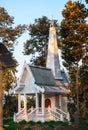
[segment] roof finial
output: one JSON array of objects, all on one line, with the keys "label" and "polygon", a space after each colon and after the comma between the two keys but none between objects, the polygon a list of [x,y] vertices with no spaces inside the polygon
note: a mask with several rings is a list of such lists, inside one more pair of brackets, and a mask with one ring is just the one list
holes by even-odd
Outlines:
[{"label": "roof finial", "polygon": [[50,26],[53,26],[54,24],[53,16],[52,14],[52,18]]}]

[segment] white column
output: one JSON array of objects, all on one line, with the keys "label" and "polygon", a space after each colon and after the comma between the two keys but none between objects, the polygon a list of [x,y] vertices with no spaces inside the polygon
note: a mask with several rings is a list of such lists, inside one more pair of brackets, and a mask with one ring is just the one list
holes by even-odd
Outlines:
[{"label": "white column", "polygon": [[22,95],[18,94],[18,112],[22,111],[21,110],[21,96]]},{"label": "white column", "polygon": [[42,106],[42,115],[46,114],[45,113],[45,96],[43,92],[42,95],[42,104],[41,102]]},{"label": "white column", "polygon": [[39,100],[38,93],[36,93],[36,110],[39,106]]},{"label": "white column", "polygon": [[28,121],[27,108],[27,101],[26,94],[24,94],[24,109],[25,117],[26,121]]},{"label": "white column", "polygon": [[27,103],[26,94],[24,94],[24,105],[25,113],[27,113]]},{"label": "white column", "polygon": [[61,95],[59,95],[59,106],[61,109]]}]

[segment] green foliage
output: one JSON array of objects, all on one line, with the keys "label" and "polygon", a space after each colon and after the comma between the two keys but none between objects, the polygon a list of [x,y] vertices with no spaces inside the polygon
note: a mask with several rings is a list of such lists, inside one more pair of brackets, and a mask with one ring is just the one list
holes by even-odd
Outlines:
[{"label": "green foliage", "polygon": [[36,108],[35,107],[35,101],[34,97],[30,98],[31,97],[27,97],[27,107],[28,109],[32,107]]},{"label": "green foliage", "polygon": [[28,123],[24,120],[23,120],[18,123],[21,125],[26,124]]},{"label": "green foliage", "polygon": [[79,3],[80,2],[74,2],[70,1],[65,5],[65,9],[62,12],[64,18],[61,23],[61,29],[60,31],[62,39],[62,57],[65,61],[65,62],[69,67],[69,65],[74,66],[74,64],[77,64],[80,60],[81,59],[82,59],[85,53],[85,48],[83,46],[84,43],[88,43],[87,39],[88,33],[88,26],[85,19],[86,19],[88,15],[87,10],[84,5]]},{"label": "green foliage", "polygon": [[20,126],[16,124],[12,124],[14,125],[10,125],[10,126],[4,129],[9,130],[18,130],[16,129],[21,130]]},{"label": "green foliage", "polygon": [[4,118],[3,121],[4,126],[5,130],[10,130],[11,129],[16,130],[17,126],[18,128],[17,123],[14,123],[12,118]]},{"label": "green foliage", "polygon": [[[88,109],[88,65],[87,64],[83,64],[80,68],[79,73],[80,81],[79,92],[79,96],[81,109],[85,109],[84,108]],[[85,115],[88,116],[88,114]],[[83,112],[83,114],[84,114],[84,113]]]},{"label": "green foliage", "polygon": [[16,79],[17,81],[15,74],[17,72],[16,68],[18,64],[16,60],[14,58],[13,61],[14,67],[12,68],[8,68],[4,69],[3,74],[3,90],[7,91],[8,93],[9,89],[13,89],[14,88],[16,84]]},{"label": "green foliage", "polygon": [[69,112],[71,117],[73,117],[73,113],[76,111],[76,107],[74,103],[68,103],[68,110]]},{"label": "green foliage", "polygon": [[[14,49],[14,43],[16,42],[17,38],[21,36],[21,35],[24,31],[25,29],[25,25],[19,25],[13,28],[14,21],[14,17],[10,16],[6,10],[2,7],[0,7],[0,42],[4,44],[11,53],[11,55]],[[10,71],[12,71],[10,70],[14,71],[15,74],[16,70],[17,62],[14,58],[13,56],[14,67],[11,69],[12,68],[7,69],[4,71],[3,80],[3,87],[6,91],[7,90],[11,87],[13,86],[12,83],[14,80],[13,76]]]},{"label": "green foliage", "polygon": [[28,28],[29,33],[30,37],[30,39],[25,42],[24,47],[24,54],[28,55],[32,54],[32,57],[31,62],[34,64],[38,65],[45,66],[46,62],[47,50],[47,46],[49,34],[49,30],[50,24],[51,21],[45,16],[44,16],[41,18],[35,19],[34,23],[29,25]]},{"label": "green foliage", "polygon": [[[85,85],[85,89],[87,89],[86,84],[85,82],[87,81],[86,78],[82,79],[84,77],[86,77],[86,74],[84,71],[84,69],[80,76],[79,74],[80,64],[79,64],[82,59],[82,62],[86,62],[87,64],[88,58],[87,60],[88,55],[87,57],[88,49],[87,51],[88,41],[88,22],[87,24],[86,19],[88,16],[88,9],[86,9],[85,5],[78,2],[76,2],[68,1],[66,5],[65,4],[65,9],[63,9],[62,14],[64,18],[63,19],[61,23],[61,27],[60,32],[62,40],[62,57],[64,60],[64,64],[67,69],[68,69],[70,80],[72,96],[76,97],[73,99],[75,99],[78,94],[78,92],[79,86],[83,95],[84,95],[82,89],[83,91]],[[83,85],[82,87],[80,87],[80,83],[84,84]],[[78,99],[74,101],[76,102],[74,103],[78,102],[79,99]],[[84,72],[85,74],[85,76],[82,76],[82,75]],[[83,89],[81,88],[83,87]]]},{"label": "green foliage", "polygon": [[32,121],[27,122],[31,125],[35,125],[35,123],[36,122]]},{"label": "green foliage", "polygon": [[84,118],[86,117],[81,117],[80,120],[81,127],[80,130],[88,130],[88,117]]},{"label": "green foliage", "polygon": [[14,112],[17,112],[18,107],[17,109],[17,103],[18,101],[16,96],[8,95],[6,97],[5,95],[5,100],[6,100],[3,108],[4,110],[3,111],[4,117],[13,117]]},{"label": "green foliage", "polygon": [[[37,122],[26,122],[26,123],[25,125],[24,120],[22,124],[13,122],[11,118],[10,119],[8,118],[6,119],[5,117],[4,122],[4,126],[5,130],[18,130],[16,129],[21,130],[35,130],[33,129],[39,130],[37,129],[46,130],[52,130],[56,129],[61,130],[67,130],[74,129],[75,130],[75,127],[73,127],[74,121],[71,126],[70,124],[70,127],[68,122],[56,121],[47,121],[43,123]],[[81,127],[76,129],[80,130],[87,130],[88,128],[88,117],[86,118],[84,118],[80,117],[80,126],[78,127]]]},{"label": "green foliage", "polygon": [[6,46],[11,49],[13,49],[13,44],[19,36],[23,33],[25,29],[25,25],[18,25],[17,27],[13,28],[12,26],[14,23],[14,18],[8,14],[8,13],[4,8],[0,7],[0,42],[1,42]]},{"label": "green foliage", "polygon": [[[48,20],[48,18],[44,16],[41,18],[35,19],[35,20],[34,24],[30,24],[28,28],[29,34],[31,37],[30,39],[25,42],[24,47],[24,54],[28,55],[32,54],[33,56],[31,62],[35,64],[45,64],[45,58],[47,53],[47,49],[45,48],[47,48],[48,36],[49,32],[50,20]],[[37,53],[37,57],[36,55]]]},{"label": "green foliage", "polygon": [[31,128],[27,128],[24,130],[33,130]]},{"label": "green foliage", "polygon": [[4,124],[11,124],[9,123],[13,122],[13,118],[4,118],[3,121]]}]

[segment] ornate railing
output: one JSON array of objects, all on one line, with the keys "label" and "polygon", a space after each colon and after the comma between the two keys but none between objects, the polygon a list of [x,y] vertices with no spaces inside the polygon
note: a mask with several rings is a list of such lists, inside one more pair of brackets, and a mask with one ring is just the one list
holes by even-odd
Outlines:
[{"label": "ornate railing", "polygon": [[[26,120],[27,121],[35,119],[36,117],[40,118],[42,115],[42,109],[41,108],[37,108],[33,109],[35,108],[30,108],[30,110],[29,108],[26,112],[25,109],[22,109],[19,113],[15,114],[17,113],[14,113],[14,121],[17,122],[21,121],[22,120]],[[47,113],[47,111],[45,111],[45,115],[51,114],[52,117],[56,120],[64,121],[65,120],[70,121],[70,118],[69,113],[66,113],[60,109],[56,108],[52,109],[54,110],[50,109]]]},{"label": "ornate railing", "polygon": [[27,120],[27,112],[26,114],[25,109],[22,109],[20,112],[16,113],[14,113],[14,122],[18,122],[24,119],[25,120]]},{"label": "ornate railing", "polygon": [[63,115],[59,113],[54,110],[50,110],[50,112],[52,115],[53,116],[57,119],[56,120],[64,121],[63,120]]},{"label": "ornate railing", "polygon": [[56,112],[60,113],[63,117],[65,119],[68,121],[70,121],[70,116],[68,111],[67,113],[61,110],[62,109],[55,108]]}]

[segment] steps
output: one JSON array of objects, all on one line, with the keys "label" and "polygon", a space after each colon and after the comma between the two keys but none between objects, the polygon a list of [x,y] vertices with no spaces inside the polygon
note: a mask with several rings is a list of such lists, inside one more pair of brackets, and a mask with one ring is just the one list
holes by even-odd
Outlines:
[{"label": "steps", "polygon": [[22,121],[20,120],[32,121],[36,121],[34,122],[41,121],[41,122],[53,120],[56,121],[70,121],[70,118],[69,113],[66,113],[60,109],[56,108],[52,109],[54,110],[50,109],[49,111],[45,111],[45,112],[44,116],[42,113],[42,109],[40,108],[36,108],[38,109],[31,109],[27,110],[27,111],[26,113],[25,109],[22,109],[19,113],[15,113],[14,116],[14,121],[17,122]]}]

